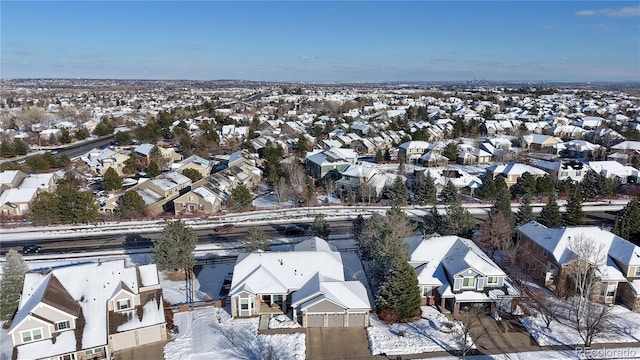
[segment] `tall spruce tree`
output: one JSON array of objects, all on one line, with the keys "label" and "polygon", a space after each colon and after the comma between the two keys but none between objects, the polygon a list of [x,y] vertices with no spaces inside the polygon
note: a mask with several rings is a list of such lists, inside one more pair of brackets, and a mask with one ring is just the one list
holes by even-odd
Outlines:
[{"label": "tall spruce tree", "polygon": [[2,279],[0,285],[0,321],[7,323],[11,321],[18,307],[19,301],[22,291],[25,275],[28,271],[28,267],[22,256],[14,249],[7,250],[5,261],[2,267]]},{"label": "tall spruce tree", "polygon": [[417,194],[417,200],[420,205],[431,204],[435,203],[437,198],[437,190],[435,186],[434,180],[430,173],[427,170],[425,178],[420,180],[418,184]]},{"label": "tall spruce tree", "polygon": [[453,183],[449,180],[444,188],[441,192],[440,195],[440,199],[441,197],[443,203],[448,204],[449,204],[453,203],[457,201],[458,191],[458,190]]},{"label": "tall spruce tree", "polygon": [[558,227],[563,225],[561,214],[555,196],[551,196],[548,201],[548,202],[542,209],[539,217],[538,218],[538,222],[545,226],[550,228],[554,227]]},{"label": "tall spruce tree", "polygon": [[104,174],[103,179],[102,186],[104,190],[109,191],[121,189],[123,184],[122,180],[114,168],[109,167]]},{"label": "tall spruce tree", "polygon": [[169,222],[157,240],[155,240],[153,248],[155,263],[160,270],[175,269],[182,269],[185,274],[186,289],[185,294],[187,303],[192,303],[192,289],[191,274],[195,265],[194,251],[197,243],[197,236],[193,229],[187,226],[180,220]]},{"label": "tall spruce tree", "polygon": [[423,230],[425,234],[431,234],[436,233],[444,235],[443,231],[446,225],[446,220],[443,215],[441,215],[435,205],[434,205],[430,211],[423,217]]},{"label": "tall spruce tree", "polygon": [[388,279],[382,286],[376,301],[376,306],[379,311],[386,309],[392,309],[398,312],[400,316],[400,320],[408,320],[414,318],[420,314],[421,295],[418,285],[418,280],[414,269],[407,261],[396,263]]},{"label": "tall spruce tree", "polygon": [[467,209],[461,205],[460,201],[455,201],[448,206],[444,218],[444,226],[442,230],[442,235],[456,235],[464,237],[471,237],[473,230],[476,225],[475,219]]},{"label": "tall spruce tree", "polygon": [[493,205],[491,211],[496,211],[502,213],[504,217],[508,220],[512,227],[512,229],[515,223],[512,210],[511,209],[511,195],[509,190],[502,176],[499,176],[496,180],[496,200]]},{"label": "tall spruce tree", "polygon": [[526,194],[522,199],[517,211],[515,218],[515,222],[516,226],[519,226],[527,223],[535,219],[535,218],[531,204],[532,199],[530,194]]},{"label": "tall spruce tree", "polygon": [[393,183],[388,195],[392,206],[401,206],[407,204],[408,194],[408,190],[403,177],[401,176],[396,176]]},{"label": "tall spruce tree", "polygon": [[565,214],[564,212],[563,216],[563,220],[565,225],[569,226],[582,225],[584,222],[584,213],[582,209],[582,203],[583,201],[580,183],[576,183],[572,190],[570,198],[567,201]]},{"label": "tall spruce tree", "polygon": [[613,232],[619,236],[636,244],[640,244],[640,208],[638,200],[634,199],[627,204],[624,209],[620,211],[616,218],[616,223],[614,227]]}]

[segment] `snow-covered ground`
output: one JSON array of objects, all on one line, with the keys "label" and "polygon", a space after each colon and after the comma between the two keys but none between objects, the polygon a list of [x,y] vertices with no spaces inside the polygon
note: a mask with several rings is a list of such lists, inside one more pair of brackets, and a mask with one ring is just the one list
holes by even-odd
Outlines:
[{"label": "snow-covered ground", "polygon": [[[258,326],[258,318],[240,319],[231,319],[228,313],[224,310],[211,307],[175,314],[174,322],[179,328],[179,333],[164,348],[164,359],[169,360],[229,359],[244,359],[257,360],[265,358],[280,359],[305,359],[305,333],[259,335],[257,330]],[[272,357],[265,357],[268,353]]]},{"label": "snow-covered ground", "polygon": [[[523,325],[538,344],[542,346],[565,345],[579,345],[585,343],[574,328],[574,323],[570,318],[568,314],[569,308],[569,300],[551,298],[558,304],[557,319],[551,322],[548,330],[541,316],[536,316],[524,317],[520,319]],[[619,305],[616,305],[611,308],[610,313],[611,317],[607,324],[605,331],[597,335],[593,340],[593,344],[639,342],[640,340],[640,314],[633,312],[627,308]]]},{"label": "snow-covered ground", "polygon": [[460,327],[459,323],[450,321],[435,308],[427,306],[422,306],[422,319],[409,323],[401,323],[390,325],[385,325],[374,313],[370,317],[370,326],[367,330],[370,348],[373,355],[384,353],[388,355],[417,354],[417,353],[454,350],[459,350],[462,346],[457,342],[456,327]]}]

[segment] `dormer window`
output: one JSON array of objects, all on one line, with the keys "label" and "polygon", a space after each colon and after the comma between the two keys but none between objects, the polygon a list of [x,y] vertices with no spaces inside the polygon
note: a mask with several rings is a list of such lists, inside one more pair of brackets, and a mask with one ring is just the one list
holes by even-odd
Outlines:
[{"label": "dormer window", "polygon": [[498,277],[496,276],[488,276],[487,279],[487,284],[497,284],[498,282]]},{"label": "dormer window", "polygon": [[636,266],[635,271],[635,277],[640,277],[640,266]]},{"label": "dormer window", "polygon": [[117,303],[117,310],[126,310],[131,308],[131,303],[129,299],[125,299],[121,300],[118,300]]},{"label": "dormer window", "polygon": [[61,321],[56,323],[55,324],[55,329],[56,331],[60,331],[65,330],[70,328],[70,326],[69,321]]}]

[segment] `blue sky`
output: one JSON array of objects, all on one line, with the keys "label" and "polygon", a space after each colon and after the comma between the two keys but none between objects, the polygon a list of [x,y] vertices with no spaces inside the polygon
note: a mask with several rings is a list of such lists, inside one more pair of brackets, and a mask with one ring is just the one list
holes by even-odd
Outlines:
[{"label": "blue sky", "polygon": [[5,78],[89,78],[188,79],[200,80],[231,79],[281,81],[449,81],[478,79],[497,80],[615,81],[640,81],[640,7],[638,1],[431,1],[395,2],[369,1],[332,2],[327,1],[251,2],[196,1],[192,2],[149,1],[133,2],[99,1],[4,1],[0,2],[1,30],[0,77]]}]

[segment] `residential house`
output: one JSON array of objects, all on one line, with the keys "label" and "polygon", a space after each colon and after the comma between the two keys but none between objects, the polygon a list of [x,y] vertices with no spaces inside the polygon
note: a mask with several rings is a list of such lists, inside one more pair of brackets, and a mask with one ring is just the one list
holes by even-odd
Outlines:
[{"label": "residential house", "polygon": [[299,322],[304,327],[366,327],[369,323],[368,316],[371,306],[365,285],[356,279],[352,279],[344,265],[341,253],[337,251],[324,240],[315,236],[296,245],[293,251],[277,252],[266,252],[260,251],[240,254],[234,267],[230,292],[231,304],[231,316],[236,317],[266,315],[291,311],[294,321]]},{"label": "residential house", "polygon": [[600,145],[594,144],[584,140],[571,140],[561,143],[551,146],[555,149],[555,153],[565,157],[580,158],[591,159],[599,152],[602,147]]},{"label": "residential house", "polygon": [[523,175],[524,173],[528,173],[534,177],[534,178],[541,177],[547,174],[546,172],[538,168],[529,165],[512,162],[508,162],[510,163],[499,165],[494,165],[486,168],[486,176],[490,176],[494,178],[499,175],[504,176],[507,186],[510,187],[516,183],[519,177]]},{"label": "residential house", "polygon": [[162,173],[159,177],[142,182],[129,189],[137,192],[144,199],[146,210],[148,215],[152,216],[160,214],[165,211],[172,210],[170,205],[172,200],[188,191],[191,185],[191,180],[187,177],[177,172]]},{"label": "residential house", "polygon": [[125,161],[129,159],[129,155],[108,148],[100,149],[95,148],[80,157],[87,165],[92,170],[99,175],[103,176],[109,168],[113,168],[119,175],[123,175],[123,170],[125,166]]},{"label": "residential house", "polygon": [[364,164],[350,165],[342,171],[340,179],[336,181],[336,189],[342,191],[351,191],[355,194],[359,195],[362,201],[368,200],[376,202],[381,196],[388,178],[382,175],[375,164]]},{"label": "residential house", "polygon": [[[592,300],[607,304],[622,303],[636,312],[640,312],[640,248],[628,241],[610,232],[595,226],[583,226],[550,228],[533,221],[517,227],[518,247],[522,251],[518,256],[523,267],[536,281],[550,288],[560,295],[571,295],[567,290],[567,285],[571,282],[570,276],[576,261],[585,262],[595,267],[595,276],[597,276],[596,293],[592,294]],[[594,251],[586,256],[579,249],[581,243],[586,243],[593,244]]]},{"label": "residential house", "polygon": [[462,193],[473,195],[474,190],[482,186],[482,181],[478,176],[472,175],[457,167],[446,167],[442,168],[432,168],[416,170],[416,174],[415,174],[419,181],[425,180],[428,173],[432,178],[438,194],[441,192],[449,181]]},{"label": "residential house", "polygon": [[428,151],[419,158],[418,161],[421,165],[428,167],[444,166],[448,164],[449,160],[448,158],[442,155],[435,151]]},{"label": "residential house", "polygon": [[207,160],[197,155],[193,155],[179,162],[172,164],[172,169],[177,172],[182,173],[186,169],[193,169],[199,172],[202,177],[207,177],[211,173],[213,166],[213,161]]},{"label": "residential house", "polygon": [[523,137],[524,142],[523,146],[527,149],[537,150],[541,150],[562,142],[562,140],[557,137],[548,135],[536,134],[530,134]]},{"label": "residential house", "polygon": [[597,173],[609,178],[615,179],[620,183],[626,183],[630,181],[637,181],[640,172],[636,169],[634,167],[623,165],[616,161],[589,161],[588,166]]},{"label": "residential house", "polygon": [[403,158],[409,163],[414,163],[425,153],[429,150],[429,143],[425,141],[409,141],[404,143],[403,143],[398,146],[399,150],[398,154],[399,158]]},{"label": "residential house", "polygon": [[27,175],[23,171],[6,171],[0,172],[0,216],[5,217],[26,216],[30,211],[32,201],[39,192],[46,191],[54,191],[56,187],[56,177],[54,173],[32,174]]},{"label": "residential house", "polygon": [[422,305],[437,305],[442,312],[450,311],[457,315],[461,307],[465,307],[474,304],[484,304],[495,310],[496,299],[510,294],[506,288],[507,277],[504,271],[496,264],[471,240],[455,236],[427,236],[422,235],[403,239],[409,245],[409,262],[415,269],[422,298]]},{"label": "residential house", "polygon": [[534,166],[548,173],[552,179],[556,182],[562,181],[570,178],[571,180],[581,182],[584,177],[590,169],[587,164],[575,160],[565,161],[547,161],[542,160],[533,162],[533,166]]},{"label": "residential house", "polygon": [[315,180],[320,180],[326,177],[334,179],[338,179],[341,173],[347,166],[356,164],[357,158],[357,154],[354,150],[334,147],[308,153],[305,159],[306,169],[307,174],[312,176]]},{"label": "residential house", "polygon": [[224,202],[229,199],[229,195],[212,184],[207,177],[200,180],[192,184],[191,190],[173,200],[174,206],[174,215],[193,214],[212,214],[217,212],[221,209]]},{"label": "residential house", "polygon": [[39,272],[26,273],[19,306],[8,333],[14,344],[13,359],[22,360],[45,359],[65,360],[70,359],[111,359],[114,352],[167,340],[167,335],[162,293],[155,264],[128,267],[121,261],[76,264]]}]

